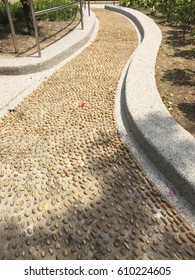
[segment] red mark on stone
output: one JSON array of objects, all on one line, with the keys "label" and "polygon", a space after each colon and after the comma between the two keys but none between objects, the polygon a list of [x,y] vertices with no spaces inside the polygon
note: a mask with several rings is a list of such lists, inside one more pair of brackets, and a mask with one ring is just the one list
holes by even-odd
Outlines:
[{"label": "red mark on stone", "polygon": [[176,194],[175,190],[171,190],[169,193],[170,197],[173,198]]},{"label": "red mark on stone", "polygon": [[47,135],[45,135],[44,138],[44,140],[48,141],[49,140],[49,136]]},{"label": "red mark on stone", "polygon": [[80,109],[81,108],[83,108],[86,104],[87,103],[81,102],[79,104]]}]

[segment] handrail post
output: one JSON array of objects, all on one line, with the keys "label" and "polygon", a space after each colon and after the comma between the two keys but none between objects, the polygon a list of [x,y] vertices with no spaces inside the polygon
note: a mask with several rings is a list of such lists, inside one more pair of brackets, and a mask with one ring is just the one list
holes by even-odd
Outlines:
[{"label": "handrail post", "polygon": [[8,0],[3,0],[3,2],[5,5],[6,10],[8,18],[11,31],[12,35],[13,42],[15,50],[15,51],[18,55],[19,51],[18,46],[16,38],[16,35],[14,27],[13,22],[11,15],[10,9],[9,7]]},{"label": "handrail post", "polygon": [[88,14],[90,17],[90,0],[86,0],[88,1]]},{"label": "handrail post", "polygon": [[82,3],[83,5],[83,0],[80,0],[79,2],[80,6],[80,10],[81,20],[81,28],[84,29],[83,15],[82,6],[83,6]]},{"label": "handrail post", "polygon": [[35,16],[34,9],[32,2],[32,0],[29,0],[30,7],[32,15],[33,25],[34,27],[35,37],[37,48],[38,56],[41,57],[41,52],[39,40],[37,26],[36,20]]}]

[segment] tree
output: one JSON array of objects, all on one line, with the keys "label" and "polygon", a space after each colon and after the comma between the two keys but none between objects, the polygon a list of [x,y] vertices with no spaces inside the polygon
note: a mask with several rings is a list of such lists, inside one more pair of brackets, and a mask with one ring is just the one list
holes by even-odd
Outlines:
[{"label": "tree", "polygon": [[26,24],[30,35],[34,35],[34,28],[33,23],[32,14],[29,1],[31,0],[20,0],[21,4],[22,4],[25,17]]}]

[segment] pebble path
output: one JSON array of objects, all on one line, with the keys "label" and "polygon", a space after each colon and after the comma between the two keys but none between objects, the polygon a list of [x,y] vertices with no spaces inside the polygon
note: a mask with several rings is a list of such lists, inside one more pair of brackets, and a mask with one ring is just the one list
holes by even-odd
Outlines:
[{"label": "pebble path", "polygon": [[191,227],[166,200],[148,179],[130,152],[122,142],[115,123],[114,114],[114,103],[117,86],[121,72],[137,43],[136,33],[129,21],[120,15],[108,11],[96,9],[95,12],[100,22],[100,28],[96,40],[77,57],[57,71],[45,82],[19,105],[0,120],[0,259],[195,259],[195,235]]}]

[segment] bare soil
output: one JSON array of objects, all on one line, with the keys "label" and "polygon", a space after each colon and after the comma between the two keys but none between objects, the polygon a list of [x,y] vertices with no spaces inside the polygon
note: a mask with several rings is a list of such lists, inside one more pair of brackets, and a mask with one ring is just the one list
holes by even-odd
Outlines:
[{"label": "bare soil", "polygon": [[177,27],[171,26],[165,23],[164,24],[158,24],[163,34],[163,38],[160,50],[158,54],[156,68],[156,76],[157,86],[163,101],[166,106],[171,114],[181,126],[182,126],[194,136],[195,136],[195,49],[193,40],[183,38],[182,31]]},{"label": "bare soil", "polygon": [[[172,26],[166,23],[158,23],[163,35],[163,39],[157,60],[156,71],[156,76],[157,86],[163,101],[169,111],[179,124],[182,126],[195,137],[195,56],[194,41],[182,38],[182,32],[178,27]],[[17,56],[14,52],[14,49],[10,32],[9,25],[5,26],[0,25],[0,59],[21,56],[28,56],[33,54],[36,50],[35,39],[24,32],[21,35],[21,30],[25,31],[25,25],[17,24],[16,26],[17,38],[20,52]],[[77,26],[80,20],[80,16],[77,14],[75,18],[71,21],[66,22],[62,21],[38,21],[40,37],[40,43],[41,49],[43,49],[67,34]]]}]

